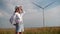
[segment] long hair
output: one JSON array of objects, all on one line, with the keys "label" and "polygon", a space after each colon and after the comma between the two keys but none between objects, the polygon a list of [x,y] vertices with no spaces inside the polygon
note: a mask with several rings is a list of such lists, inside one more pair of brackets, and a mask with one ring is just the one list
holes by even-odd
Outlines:
[{"label": "long hair", "polygon": [[[23,9],[22,9],[22,6],[17,7],[17,6],[15,7],[15,12],[14,13],[18,12],[18,11],[16,11],[17,9],[20,10],[20,12],[19,13],[23,13]],[[22,12],[21,11],[22,11]]]}]

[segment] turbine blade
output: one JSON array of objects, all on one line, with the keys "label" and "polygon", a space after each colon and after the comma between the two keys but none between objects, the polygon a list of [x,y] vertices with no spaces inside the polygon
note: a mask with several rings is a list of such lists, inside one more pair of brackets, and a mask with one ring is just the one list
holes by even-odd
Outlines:
[{"label": "turbine blade", "polygon": [[35,3],[31,2],[38,7],[43,9],[44,8],[40,6]]},{"label": "turbine blade", "polygon": [[56,2],[56,1],[53,2],[44,7],[45,8],[46,8]]}]

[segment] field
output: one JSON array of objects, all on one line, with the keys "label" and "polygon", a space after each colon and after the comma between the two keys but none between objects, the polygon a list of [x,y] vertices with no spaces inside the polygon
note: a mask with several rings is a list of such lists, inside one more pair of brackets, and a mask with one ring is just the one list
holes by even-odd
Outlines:
[{"label": "field", "polygon": [[[60,34],[60,27],[44,27],[40,28],[25,28],[25,30],[24,34]],[[0,28],[0,34],[15,34],[15,29],[11,28],[7,29]]]}]

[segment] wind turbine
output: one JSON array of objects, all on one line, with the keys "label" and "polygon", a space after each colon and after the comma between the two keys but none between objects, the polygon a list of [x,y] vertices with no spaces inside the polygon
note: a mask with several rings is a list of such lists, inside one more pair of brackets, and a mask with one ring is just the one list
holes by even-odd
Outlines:
[{"label": "wind turbine", "polygon": [[57,1],[55,1],[50,3],[44,7],[37,5],[37,4],[32,2],[32,3],[43,10],[43,28],[45,26],[45,22],[44,15],[44,9],[48,7],[54,3]]}]

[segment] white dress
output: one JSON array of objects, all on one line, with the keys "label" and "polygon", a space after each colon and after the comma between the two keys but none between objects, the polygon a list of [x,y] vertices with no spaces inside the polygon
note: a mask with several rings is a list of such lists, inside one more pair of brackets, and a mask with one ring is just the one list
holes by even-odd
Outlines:
[{"label": "white dress", "polygon": [[10,17],[10,22],[15,22],[16,26],[16,32],[24,32],[24,28],[23,19],[22,18],[25,12],[24,12],[20,14],[17,12],[16,13],[15,12],[11,18]]}]

